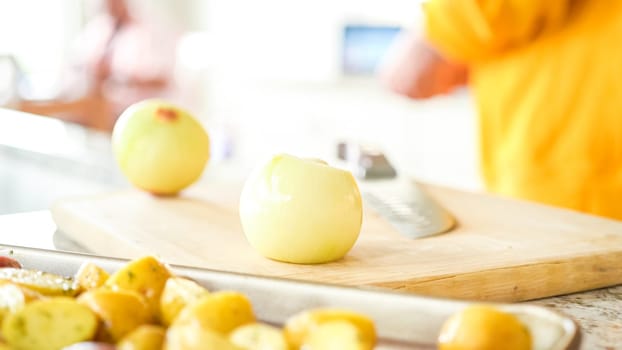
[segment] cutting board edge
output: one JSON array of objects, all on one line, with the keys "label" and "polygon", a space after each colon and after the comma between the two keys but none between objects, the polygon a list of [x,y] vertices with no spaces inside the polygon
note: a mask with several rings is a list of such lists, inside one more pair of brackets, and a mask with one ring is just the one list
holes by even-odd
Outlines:
[{"label": "cutting board edge", "polygon": [[[435,297],[480,301],[501,302],[515,302],[532,300],[618,285],[622,283],[622,267],[617,268],[613,266],[612,261],[620,261],[622,266],[622,250],[593,255],[587,254],[572,256],[572,260],[568,259],[556,259],[545,260],[532,264],[515,265],[498,268],[485,269],[480,271],[462,273],[458,275],[447,275],[436,278],[418,278],[396,282],[371,283],[371,286]],[[498,285],[489,281],[500,276],[512,281],[509,285],[509,289],[498,289]],[[463,290],[471,291],[469,294],[457,293]],[[509,274],[520,277],[511,279],[507,278]],[[544,283],[534,285],[533,281],[541,281]],[[587,281],[584,276],[589,276]]]}]

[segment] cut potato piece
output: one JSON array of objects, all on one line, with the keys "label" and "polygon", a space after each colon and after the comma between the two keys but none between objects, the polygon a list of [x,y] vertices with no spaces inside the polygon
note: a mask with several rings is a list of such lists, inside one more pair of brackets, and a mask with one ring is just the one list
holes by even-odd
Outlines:
[{"label": "cut potato piece", "polygon": [[230,342],[224,335],[209,328],[206,328],[197,323],[191,323],[187,324],[174,324],[168,329],[165,340],[164,350],[205,350],[209,349],[220,350],[245,350]]},{"label": "cut potato piece", "polygon": [[11,347],[17,350],[57,350],[74,343],[92,339],[97,329],[97,317],[89,308],[79,303],[75,299],[64,297],[55,297],[47,299],[33,301],[14,313],[8,314],[2,325],[2,335]]},{"label": "cut potato piece", "polygon": [[501,310],[491,305],[485,305],[471,304],[448,317],[443,324],[438,335],[437,342],[439,350],[473,349],[484,350],[532,350],[532,337],[528,327],[515,315]]},{"label": "cut potato piece", "polygon": [[22,286],[40,293],[47,296],[74,296],[78,293],[77,285],[73,279],[50,273],[40,271],[14,268],[0,268],[0,280],[7,281]]},{"label": "cut potato piece", "polygon": [[366,316],[346,310],[336,309],[330,309],[318,309],[305,311],[295,315],[288,319],[284,328],[285,335],[290,345],[297,349],[302,345],[308,334],[312,332],[320,325],[327,322],[336,321],[348,321],[359,329],[362,342],[369,345],[370,350],[376,343],[377,337],[373,321]]},{"label": "cut potato piece", "polygon": [[119,341],[121,338],[141,325],[150,323],[153,319],[148,306],[143,296],[133,291],[125,290],[96,289],[83,293],[78,297],[78,301],[86,305],[95,312],[102,322],[102,326],[97,337],[100,341]]},{"label": "cut potato piece", "polygon": [[161,350],[163,346],[166,332],[164,327],[153,325],[142,325],[125,336],[117,345],[117,350]]},{"label": "cut potato piece", "polygon": [[255,322],[255,318],[251,304],[247,297],[241,293],[229,291],[220,291],[203,296],[199,300],[183,309],[172,324],[183,324],[197,322],[203,327],[212,329],[220,333],[225,334],[242,325]]},{"label": "cut potato piece", "polygon": [[109,277],[109,274],[103,269],[97,265],[91,262],[84,262],[81,266],[76,274],[75,278],[76,284],[84,290],[88,290],[92,289],[97,288],[103,285]]},{"label": "cut potato piece", "polygon": [[303,342],[302,348],[306,350],[372,350],[374,346],[365,339],[360,328],[348,321],[342,320],[336,320],[323,323],[319,325],[309,333]]},{"label": "cut potato piece", "polygon": [[133,290],[145,296],[153,316],[159,317],[160,299],[161,294],[167,280],[172,275],[166,266],[153,256],[147,256],[130,261],[124,266],[109,277],[105,285],[116,289]]},{"label": "cut potato piece", "polygon": [[289,350],[289,346],[281,329],[266,324],[258,323],[251,324],[247,324],[237,328],[229,335],[229,340],[234,344],[246,350]]},{"label": "cut potato piece", "polygon": [[6,315],[10,313],[15,312],[25,306],[29,302],[40,298],[39,294],[26,288],[8,282],[0,283],[0,324]]},{"label": "cut potato piece", "polygon": [[172,277],[167,280],[160,299],[160,314],[162,323],[166,326],[170,325],[181,310],[187,305],[193,303],[199,299],[200,297],[209,294],[208,290],[191,280],[178,277]]}]

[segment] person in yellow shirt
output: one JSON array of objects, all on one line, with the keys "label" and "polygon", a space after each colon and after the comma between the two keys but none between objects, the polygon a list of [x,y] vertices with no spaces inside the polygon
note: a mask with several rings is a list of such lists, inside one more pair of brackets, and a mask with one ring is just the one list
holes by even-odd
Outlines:
[{"label": "person in yellow shirt", "polygon": [[622,220],[622,1],[589,0],[430,0],[424,4],[425,28],[422,40],[406,42],[395,61],[384,68],[383,79],[392,90],[413,98],[424,98],[449,91],[467,80],[478,109],[479,121],[478,125],[482,173],[487,189],[495,193],[544,203]]}]

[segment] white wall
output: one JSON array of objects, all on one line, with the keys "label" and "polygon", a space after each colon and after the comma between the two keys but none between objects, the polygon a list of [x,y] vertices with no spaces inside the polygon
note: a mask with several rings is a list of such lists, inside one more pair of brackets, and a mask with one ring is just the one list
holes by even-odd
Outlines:
[{"label": "white wall", "polygon": [[465,92],[421,102],[410,101],[390,94],[369,81],[316,84],[297,84],[232,81],[213,81],[210,85],[206,111],[203,115],[212,134],[221,139],[224,129],[233,140],[235,156],[250,166],[274,153],[287,152],[299,155],[332,159],[336,152],[336,144],[341,140],[352,140],[381,147],[402,172],[424,181],[471,190],[481,189],[477,166],[474,114],[470,98]]},{"label": "white wall", "polygon": [[22,0],[18,1],[0,0],[0,54],[12,54],[18,61],[20,65],[29,75],[33,87],[37,89],[29,92],[43,98],[55,91],[71,42],[82,26],[82,0]]},{"label": "white wall", "polygon": [[262,79],[279,79],[309,81],[331,81],[338,75],[340,60],[340,41],[344,24],[374,24],[410,26],[418,22],[420,15],[420,1],[416,0],[343,0],[339,1],[325,0],[266,0],[262,1],[242,0],[211,0],[207,9],[206,28],[212,35],[212,44],[216,47],[213,54],[215,60],[224,60],[231,65],[235,64],[237,73]]}]

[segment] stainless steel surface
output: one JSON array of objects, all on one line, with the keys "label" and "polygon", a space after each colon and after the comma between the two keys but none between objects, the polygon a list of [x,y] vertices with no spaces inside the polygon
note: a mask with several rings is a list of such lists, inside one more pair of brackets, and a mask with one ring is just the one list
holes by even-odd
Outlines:
[{"label": "stainless steel surface", "polygon": [[[248,275],[227,273],[203,269],[173,266],[173,271],[177,274],[191,277],[211,290],[237,290],[246,294],[252,301],[257,315],[264,321],[281,325],[287,317],[305,309],[329,306],[347,308],[366,314],[374,319],[381,341],[379,349],[434,349],[437,335],[442,324],[448,316],[466,305],[462,302],[416,296],[407,294],[369,289],[348,288],[322,284],[301,283],[287,280],[262,278]],[[497,304],[501,308],[517,315],[526,323],[533,335],[535,350],[551,350],[578,349],[579,330],[573,321],[545,308],[524,304],[505,305]],[[124,264],[123,260],[26,248],[6,246],[0,249],[0,254],[12,256],[17,259],[27,268],[39,269],[66,275],[73,275],[85,260],[92,261],[112,272]]]},{"label": "stainless steel surface", "polygon": [[19,89],[20,85],[24,80],[24,72],[13,55],[5,54],[0,54],[0,106],[14,105],[18,101],[20,96]]},{"label": "stainless steel surface", "polygon": [[397,177],[397,171],[389,161],[383,152],[376,148],[353,143],[341,142],[337,146],[337,158],[348,163],[353,174],[360,179],[388,179]]},{"label": "stainless steel surface", "polygon": [[78,243],[73,240],[69,238],[59,230],[56,230],[52,237],[54,248],[56,250],[69,252],[86,253],[91,253],[91,252]]}]

